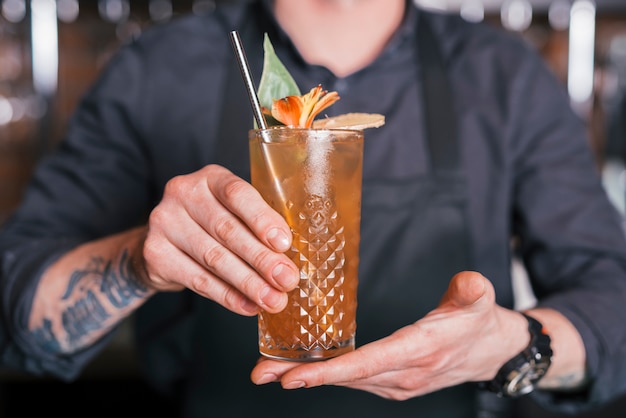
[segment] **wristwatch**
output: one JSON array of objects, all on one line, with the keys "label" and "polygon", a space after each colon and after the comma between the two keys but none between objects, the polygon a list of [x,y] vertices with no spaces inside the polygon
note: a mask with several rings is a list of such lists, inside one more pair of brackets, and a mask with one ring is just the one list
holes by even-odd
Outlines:
[{"label": "wristwatch", "polygon": [[551,341],[550,337],[544,329],[541,323],[531,316],[521,313],[528,321],[528,329],[531,337],[529,345],[520,353],[504,364],[498,372],[493,380],[478,383],[479,387],[495,393],[500,397],[508,397],[513,398],[528,394],[533,391],[537,383],[546,373],[551,363],[553,353],[550,345]]}]

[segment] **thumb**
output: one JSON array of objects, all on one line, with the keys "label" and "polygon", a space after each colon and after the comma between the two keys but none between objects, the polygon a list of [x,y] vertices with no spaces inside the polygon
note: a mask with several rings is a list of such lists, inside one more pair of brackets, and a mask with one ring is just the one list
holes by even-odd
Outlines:
[{"label": "thumb", "polygon": [[447,291],[442,302],[452,304],[458,307],[466,307],[477,304],[482,302],[486,303],[495,301],[495,292],[491,283],[480,273],[469,271],[465,271],[457,274],[452,278]]}]

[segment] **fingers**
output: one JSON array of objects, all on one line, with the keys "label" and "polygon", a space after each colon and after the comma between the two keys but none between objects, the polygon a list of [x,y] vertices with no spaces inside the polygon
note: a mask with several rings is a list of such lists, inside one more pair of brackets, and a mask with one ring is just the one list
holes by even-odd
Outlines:
[{"label": "fingers", "polygon": [[[192,218],[203,227],[217,246],[210,247],[204,252],[202,260],[211,271],[223,264],[221,259],[226,249],[242,259],[250,265],[275,288],[284,291],[292,290],[299,283],[298,270],[288,258],[280,254],[291,247],[291,231],[282,216],[270,208],[251,185],[221,167],[213,167],[213,171],[208,176],[211,180],[207,184],[207,195],[202,197],[205,204],[191,205],[188,210]],[[211,211],[205,210],[209,204]]]},{"label": "fingers", "polygon": [[[337,361],[343,359],[347,356],[350,358],[354,357],[354,352],[343,355],[337,358],[311,363],[303,363],[272,360],[262,360],[256,365],[251,374],[252,381],[256,384],[262,384],[280,381],[285,389],[294,389],[304,387],[311,387],[326,384],[336,384],[341,380],[334,377],[342,370],[342,378],[347,373],[353,372],[344,370],[342,363],[350,365],[350,371],[354,363]],[[295,373],[289,374],[288,372],[295,369]]]},{"label": "fingers", "polygon": [[239,217],[263,243],[279,252],[286,252],[291,247],[291,233],[289,227],[283,217],[273,210],[268,211],[268,207],[258,192],[248,183],[219,167],[215,181],[209,184],[209,189],[218,201],[232,213]]},{"label": "fingers", "polygon": [[403,344],[399,337],[392,336],[366,345],[356,350],[328,360],[309,363],[288,362],[271,360],[261,360],[252,371],[251,378],[257,384],[263,384],[279,380],[285,389],[292,389],[325,385],[343,385],[350,386],[356,383],[363,384],[370,378],[392,370],[399,370],[405,367],[403,363],[407,357],[407,344]]},{"label": "fingers", "polygon": [[260,385],[278,381],[288,371],[302,365],[302,363],[295,362],[271,360],[264,357],[262,357],[254,368],[251,373],[251,379],[255,384]]},{"label": "fingers", "polygon": [[[158,232],[149,233],[144,242],[143,252],[146,268],[149,272],[150,286],[160,291],[174,291],[188,288],[203,296],[219,303],[232,311],[245,315],[253,315],[258,313],[259,305],[230,285],[220,279],[198,263],[178,246],[172,243],[171,239],[164,239],[162,231]],[[185,222],[183,217],[175,217],[171,225],[175,231],[182,231],[182,235],[194,236],[190,231],[191,222]],[[157,213],[157,219],[161,216]]]},{"label": "fingers", "polygon": [[[151,214],[149,232],[145,242],[144,252],[156,283],[162,278],[161,289],[166,288],[165,281],[172,280],[239,313],[250,314],[260,307],[270,312],[277,312],[283,309],[287,302],[286,292],[297,286],[299,278],[298,268],[282,253],[292,245],[290,231],[283,218],[269,207],[252,186],[221,167],[209,166],[199,172],[175,178],[168,183],[162,201]],[[176,266],[176,271],[172,271],[167,265]]]},{"label": "fingers", "polygon": [[252,378],[255,383],[262,384],[274,381],[280,382],[284,389],[308,388],[323,385],[337,385],[368,391],[386,398],[400,400],[429,393],[442,388],[468,381],[484,380],[483,375],[493,376],[489,368],[493,360],[491,356],[486,356],[481,340],[494,344],[484,336],[497,335],[496,344],[502,344],[502,332],[496,332],[499,323],[495,301],[495,292],[490,282],[481,274],[473,272],[462,272],[453,277],[439,307],[415,323],[400,329],[387,337],[363,346],[354,351],[326,361],[306,364],[271,361],[261,361],[253,371]]},{"label": "fingers", "polygon": [[328,361],[305,364],[296,362],[288,362],[262,359],[251,373],[251,380],[258,385],[279,381],[284,389],[290,389],[309,388],[323,384],[349,387],[355,389],[369,392],[388,399],[403,400],[428,393],[441,388],[450,382],[442,382],[440,378],[428,376],[418,368],[395,370],[374,374],[362,378],[336,381],[331,381],[327,379],[324,383],[311,377],[310,369],[325,369]]}]

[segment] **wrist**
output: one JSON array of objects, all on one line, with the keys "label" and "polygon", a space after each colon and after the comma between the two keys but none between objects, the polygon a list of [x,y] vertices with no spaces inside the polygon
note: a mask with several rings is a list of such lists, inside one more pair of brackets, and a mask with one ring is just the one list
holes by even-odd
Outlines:
[{"label": "wrist", "polygon": [[495,347],[500,347],[494,362],[495,369],[489,378],[494,378],[496,374],[504,364],[527,347],[530,341],[531,337],[528,331],[528,321],[521,312],[501,307],[502,313],[500,317],[500,329],[502,330],[499,334],[499,344]]},{"label": "wrist", "polygon": [[527,329],[526,334],[529,340],[525,347],[517,354],[512,357],[501,366],[493,379],[479,383],[479,388],[491,391],[502,397],[517,397],[530,393],[536,388],[538,383],[545,375],[552,362],[552,356],[551,339],[544,327],[538,320],[528,314],[520,314],[527,322]]},{"label": "wrist", "polygon": [[549,330],[552,341],[552,348],[554,352],[553,362],[547,374],[539,383],[539,387],[546,390],[559,391],[577,391],[585,388],[588,383],[588,378],[586,366],[586,354],[584,344],[580,335],[575,327],[563,314],[550,308],[540,307],[528,310],[527,314],[537,319]]},{"label": "wrist", "polygon": [[128,251],[128,255],[129,259],[128,264],[130,276],[131,280],[135,281],[138,286],[145,288],[146,296],[147,298],[157,292],[157,289],[150,285],[150,277],[146,265],[146,261],[143,254],[143,249],[147,232],[147,227],[140,227],[131,232],[132,237],[129,241],[128,246],[122,249],[122,251]]}]

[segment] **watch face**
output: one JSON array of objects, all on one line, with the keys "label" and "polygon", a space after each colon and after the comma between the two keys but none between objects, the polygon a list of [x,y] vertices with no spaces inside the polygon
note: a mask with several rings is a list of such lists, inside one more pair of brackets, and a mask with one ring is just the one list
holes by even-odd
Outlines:
[{"label": "watch face", "polygon": [[530,393],[534,388],[535,383],[543,377],[549,366],[549,361],[541,361],[541,356],[538,356],[538,361],[531,360],[530,362],[524,364],[518,369],[511,372],[507,383],[504,389],[508,396],[516,397]]}]

